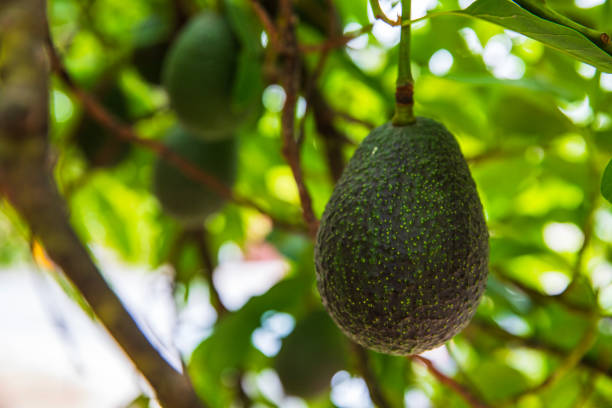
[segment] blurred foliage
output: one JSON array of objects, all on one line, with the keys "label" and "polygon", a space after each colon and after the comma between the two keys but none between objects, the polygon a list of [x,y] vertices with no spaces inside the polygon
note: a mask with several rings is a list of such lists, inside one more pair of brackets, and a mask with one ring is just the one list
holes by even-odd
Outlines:
[{"label": "blurred foliage", "polygon": [[[612,407],[612,318],[612,240],[612,210],[600,195],[600,182],[612,152],[612,77],[524,36],[487,22],[459,16],[440,16],[414,24],[412,53],[417,114],[438,119],[455,134],[469,162],[484,205],[491,236],[491,276],[485,297],[472,324],[446,347],[451,363],[447,373],[493,407],[512,406],[528,408]],[[112,249],[123,261],[153,269],[167,262],[176,267],[177,286],[188,289],[203,261],[192,243],[179,247],[183,227],[164,213],[150,190],[154,158],[151,152],[136,148],[115,168],[90,168],[72,141],[85,112],[61,81],[55,77],[51,94],[51,128],[56,179],[68,202],[73,223],[84,242]],[[252,335],[273,313],[286,313],[298,322],[321,305],[315,287],[311,243],[301,235],[273,228],[265,215],[230,203],[206,220],[211,254],[216,255],[221,245],[232,242],[245,250],[254,245],[272,245],[291,268],[287,276],[261,296],[253,297],[241,309],[221,317],[190,358],[189,370],[199,394],[213,407],[227,407],[246,398],[265,406],[276,406],[257,385],[245,386],[247,379],[270,372],[274,359],[254,346]],[[176,120],[168,105],[168,97],[157,81],[159,66],[147,71],[133,59],[146,46],[166,44],[197,9],[220,6],[222,2],[187,0],[50,0],[48,8],[52,35],[71,75],[84,88],[92,90],[107,77],[118,78],[134,128],[144,138],[159,139]],[[372,31],[329,54],[317,84],[332,110],[333,123],[346,137],[342,152],[346,159],[370,130],[350,117],[379,126],[392,115],[398,32],[377,21]],[[291,172],[281,155],[280,120],[283,92],[271,83],[262,96],[265,109],[256,126],[239,131],[238,176],[234,190],[253,199],[281,219],[300,218],[299,198]],[[425,396],[434,407],[467,407],[466,403],[419,365],[401,358],[368,353],[372,371],[391,406],[411,406],[413,396]],[[305,110],[302,163],[316,214],[320,217],[333,187],[326,160],[324,139],[319,136],[311,109]],[[10,265],[27,260],[27,234],[9,207],[0,206],[0,265]],[[612,0],[589,8],[579,8],[570,0],[547,0],[552,8],[595,28],[612,30]],[[333,0],[341,25],[351,32],[370,22],[365,0]],[[589,329],[588,316],[597,315],[595,341],[575,367],[542,389],[535,388],[563,366]],[[320,24],[309,23],[309,15],[299,17],[299,39],[302,44],[318,44],[326,39]],[[458,9],[465,0],[412,1],[436,11]],[[332,407],[330,389],[306,403],[313,407]],[[308,70],[314,70],[320,56],[316,52],[303,57]],[[351,376],[362,376],[353,357],[344,368]],[[606,173],[603,192],[610,199],[612,175]],[[161,57],[149,56],[148,64],[159,64]]]}]

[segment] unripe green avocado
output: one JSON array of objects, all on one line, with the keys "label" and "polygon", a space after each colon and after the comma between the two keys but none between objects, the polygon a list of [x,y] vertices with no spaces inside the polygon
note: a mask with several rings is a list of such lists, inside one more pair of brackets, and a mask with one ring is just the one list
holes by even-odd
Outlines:
[{"label": "unripe green avocado", "polygon": [[[159,157],[155,164],[153,178],[153,190],[160,202],[165,212],[172,216],[187,226],[194,226],[202,223],[208,216],[221,208],[225,200],[206,186],[184,174],[181,170]],[[237,157],[236,141],[229,137],[224,140],[212,142],[204,141],[179,126],[175,126],[168,131],[165,142],[166,146],[171,150],[230,187],[236,179]]]},{"label": "unripe green avocado", "polygon": [[[83,154],[88,164],[93,167],[113,167],[123,161],[129,154],[131,150],[131,145],[114,135],[96,121],[86,114],[82,119],[75,131],[75,142]],[[109,89],[99,92],[101,101],[107,110],[120,119],[125,120],[129,117],[128,106],[125,96],[119,86],[115,83]]]},{"label": "unripe green avocado", "polygon": [[323,309],[311,313],[302,320],[298,322],[293,332],[283,340],[282,348],[275,358],[274,365],[285,391],[289,394],[305,398],[311,398],[316,396],[329,388],[331,379],[335,373],[345,368],[347,361],[346,341],[327,313]]},{"label": "unripe green avocado", "polygon": [[[228,20],[217,12],[205,11],[194,18],[179,35],[168,52],[163,69],[163,83],[169,95],[171,104],[183,124],[196,134],[208,140],[219,140],[232,134],[231,132],[251,118],[258,109],[261,98],[256,91],[250,94],[252,100],[235,100],[234,91],[242,64],[247,63],[241,57],[241,45]],[[259,67],[259,64],[252,64],[248,67]],[[252,86],[260,86],[258,81]]]},{"label": "unripe green avocado", "polygon": [[359,146],[340,179],[323,214],[315,246],[315,258],[318,286],[324,305],[339,327],[355,342],[379,352],[397,355],[417,354],[441,345],[463,329],[474,315],[485,288],[488,269],[488,232],[476,187],[454,136],[434,120],[419,117],[413,125],[397,127],[386,124],[372,131]]}]

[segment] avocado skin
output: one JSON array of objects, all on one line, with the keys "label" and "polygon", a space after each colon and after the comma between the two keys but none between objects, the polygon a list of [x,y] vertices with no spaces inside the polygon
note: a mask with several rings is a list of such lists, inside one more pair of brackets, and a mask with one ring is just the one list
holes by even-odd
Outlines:
[{"label": "avocado skin", "polygon": [[228,136],[244,119],[246,112],[239,112],[232,108],[233,91],[239,62],[240,44],[227,19],[216,12],[206,11],[193,18],[182,31],[169,50],[163,66],[162,81],[169,95],[171,104],[183,124],[196,134],[208,140],[218,140]]},{"label": "avocado skin", "polygon": [[274,365],[285,391],[289,394],[308,399],[316,396],[329,389],[331,379],[335,373],[345,368],[347,361],[346,342],[341,333],[329,316],[324,310],[318,310],[311,313],[297,323],[296,327],[283,341],[282,347],[275,358]]},{"label": "avocado skin", "polygon": [[[153,191],[165,211],[186,226],[195,226],[201,224],[208,216],[221,208],[226,201],[216,193],[197,181],[190,178],[179,169],[159,157],[154,165],[153,182]],[[208,142],[199,139],[183,128],[177,125],[168,131],[164,144],[171,150],[228,186],[232,185],[236,178],[237,166],[237,144],[232,137],[220,141]]]},{"label": "avocado skin", "polygon": [[357,149],[339,181],[323,214],[315,245],[315,260],[318,288],[325,306],[336,323],[355,342],[379,352],[397,355],[417,354],[441,345],[463,329],[473,316],[485,288],[488,269],[488,232],[476,187],[455,138],[440,124],[433,120],[419,117],[413,125],[401,127],[386,124],[372,131]]}]

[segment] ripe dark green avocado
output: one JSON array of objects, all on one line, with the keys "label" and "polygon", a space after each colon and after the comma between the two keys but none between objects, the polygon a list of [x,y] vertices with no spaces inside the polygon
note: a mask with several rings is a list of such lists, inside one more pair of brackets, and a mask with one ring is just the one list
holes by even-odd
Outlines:
[{"label": "ripe dark green avocado", "polygon": [[[241,45],[226,17],[215,12],[206,11],[193,18],[175,40],[165,59],[162,76],[163,83],[169,95],[171,104],[183,124],[196,134],[208,140],[219,140],[230,135],[232,131],[250,119],[258,110],[261,99],[257,92],[252,92],[249,100],[235,100],[234,89],[240,75],[241,64],[246,64],[241,51]],[[248,66],[258,67],[259,63]],[[254,77],[259,77],[255,72]]]},{"label": "ripe dark green avocado", "polygon": [[[131,144],[121,140],[99,124],[97,121],[86,115],[82,119],[75,131],[74,141],[83,154],[88,164],[93,167],[114,167],[127,158],[131,150]],[[119,86],[115,83],[109,88],[98,93],[102,103],[112,114],[123,120],[129,119],[128,105],[125,96]]]},{"label": "ripe dark green avocado", "polygon": [[359,146],[340,179],[323,214],[315,248],[315,260],[319,292],[329,313],[342,330],[357,343],[380,352],[397,355],[416,354],[443,344],[466,326],[474,314],[485,288],[488,268],[488,232],[476,187],[454,136],[434,120],[419,117],[413,125],[396,127],[389,123],[372,131]]},{"label": "ripe dark green avocado", "polygon": [[[160,202],[165,212],[172,216],[187,226],[194,226],[202,223],[206,217],[221,208],[225,200],[205,186],[185,175],[181,170],[164,160],[158,159],[155,164],[153,178],[153,190]],[[195,137],[183,128],[179,126],[175,126],[168,131],[165,142],[166,146],[173,151],[230,187],[236,179],[237,155],[236,143],[232,137],[219,141],[207,142]]]},{"label": "ripe dark green avocado", "polygon": [[329,388],[331,379],[335,373],[345,368],[347,361],[346,342],[341,333],[324,310],[317,310],[298,322],[293,332],[283,340],[282,348],[275,358],[274,365],[284,389],[289,394],[308,399],[316,396]]}]

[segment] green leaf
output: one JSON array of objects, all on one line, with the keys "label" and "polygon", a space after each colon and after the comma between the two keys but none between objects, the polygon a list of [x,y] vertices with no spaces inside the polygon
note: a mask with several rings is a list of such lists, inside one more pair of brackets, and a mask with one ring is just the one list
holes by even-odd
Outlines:
[{"label": "green leaf", "polygon": [[610,161],[607,166],[602,177],[601,192],[604,198],[612,203],[612,161]]},{"label": "green leaf", "polygon": [[500,401],[518,394],[526,388],[527,384],[526,378],[519,371],[491,358],[486,360],[476,368],[472,374],[471,379],[474,384],[487,400]]},{"label": "green leaf", "polygon": [[612,56],[607,53],[577,31],[541,18],[527,11],[516,4],[508,0],[493,1],[489,0],[477,0],[470,6],[459,13],[487,21],[517,32],[541,42],[552,48],[565,53],[580,61],[587,63],[605,72],[612,72]]}]

